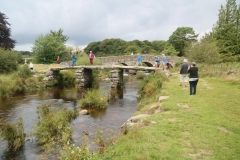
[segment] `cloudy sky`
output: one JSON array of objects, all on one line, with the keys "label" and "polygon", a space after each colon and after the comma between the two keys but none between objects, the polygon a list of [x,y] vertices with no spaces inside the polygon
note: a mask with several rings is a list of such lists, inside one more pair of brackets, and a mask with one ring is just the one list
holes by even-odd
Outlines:
[{"label": "cloudy sky", "polygon": [[[217,22],[219,10],[221,5],[226,5],[226,0],[0,0],[0,12],[4,13],[9,19],[7,20],[11,25],[11,38],[17,41],[16,45],[14,49],[19,50],[31,51],[31,47],[38,36],[50,33],[50,30],[57,31],[61,28],[63,30],[63,34],[69,36],[69,40],[67,41],[67,45],[75,47],[76,46],[83,48],[91,42],[100,41],[111,38],[119,38],[127,41],[136,40],[146,40],[150,41],[157,40],[168,40],[169,36],[179,27],[192,27],[196,33],[201,35],[212,30],[213,25]],[[240,0],[236,0],[237,4],[240,4]]]}]

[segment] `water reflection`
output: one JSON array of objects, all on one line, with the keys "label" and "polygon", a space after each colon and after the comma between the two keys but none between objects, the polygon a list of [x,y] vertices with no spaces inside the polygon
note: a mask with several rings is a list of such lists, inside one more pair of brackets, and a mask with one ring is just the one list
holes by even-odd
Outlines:
[{"label": "water reflection", "polygon": [[[22,117],[24,126],[24,131],[27,135],[26,140],[27,140],[25,146],[20,149],[19,151],[14,153],[6,150],[6,142],[0,142],[0,159],[13,159],[28,160],[37,159],[41,154],[38,150],[34,137],[31,137],[30,134],[33,130],[35,124],[37,120],[37,107],[43,104],[50,104],[61,108],[66,107],[70,109],[77,109],[79,105],[78,101],[82,98],[84,94],[84,90],[79,90],[75,88],[60,90],[56,89],[52,90],[41,91],[37,93],[19,96],[0,99],[0,118],[4,118],[6,120],[11,122],[15,122],[17,118]],[[137,100],[136,95],[138,89],[136,81],[131,81],[125,82],[125,86],[122,91],[111,89],[111,82],[105,82],[101,82],[99,86],[102,91],[103,95],[108,95],[110,102],[107,108],[103,110],[92,112],[88,115],[81,115],[71,122],[73,130],[72,138],[75,144],[80,146],[82,139],[82,132],[87,132],[89,135],[89,137],[93,137],[95,133],[94,132],[98,129],[103,130],[103,136],[107,137],[109,133],[110,133],[116,136],[120,133],[120,128],[123,123],[136,111]]]}]

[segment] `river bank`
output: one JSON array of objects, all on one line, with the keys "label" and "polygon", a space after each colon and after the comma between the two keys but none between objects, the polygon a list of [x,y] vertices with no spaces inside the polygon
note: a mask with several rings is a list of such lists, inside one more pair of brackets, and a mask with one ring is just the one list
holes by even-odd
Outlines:
[{"label": "river bank", "polygon": [[[146,114],[150,115],[141,120],[147,124],[150,122],[156,122],[152,125],[139,126],[135,128],[119,138],[117,142],[106,151],[103,155],[99,155],[103,159],[217,159],[240,159],[240,154],[239,150],[240,146],[240,123],[239,119],[240,111],[240,103],[238,99],[240,90],[240,85],[239,80],[234,80],[233,82],[230,76],[223,79],[221,78],[210,78],[206,77],[199,80],[196,96],[189,96],[189,87],[180,87],[179,85],[178,74],[173,74],[173,76],[169,77],[169,81],[165,81],[161,92],[149,97],[148,102],[143,108],[135,113],[135,115]],[[159,101],[159,96],[169,96],[169,98],[161,101]]]}]

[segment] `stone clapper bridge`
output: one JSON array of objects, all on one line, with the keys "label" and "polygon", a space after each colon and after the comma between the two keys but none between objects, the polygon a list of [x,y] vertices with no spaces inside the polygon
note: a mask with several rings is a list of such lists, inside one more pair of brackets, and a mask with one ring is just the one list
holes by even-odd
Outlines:
[{"label": "stone clapper bridge", "polygon": [[[147,66],[137,66],[137,55],[132,55],[128,56],[117,56],[101,57],[97,57],[97,59],[103,64],[101,65],[94,65],[88,66],[84,65],[80,66],[70,66],[72,62],[65,62],[63,66],[61,67],[51,68],[50,71],[51,73],[46,75],[50,78],[47,79],[54,79],[54,77],[57,77],[60,71],[61,70],[76,69],[76,81],[78,86],[76,87],[80,88],[84,88],[91,87],[93,78],[92,75],[92,70],[95,69],[110,69],[110,81],[112,82],[111,87],[112,88],[116,88],[116,89],[120,88],[123,83],[123,76],[124,70],[132,70],[139,71],[137,70],[146,71],[150,71],[148,72],[159,70],[163,71],[162,68],[157,68],[153,67],[155,62],[155,55],[141,55],[142,57],[142,62]],[[169,63],[169,67],[174,67],[176,63],[183,60],[183,59],[184,58],[180,57],[167,56],[168,61]],[[123,65],[118,65],[118,64],[122,64]]]}]

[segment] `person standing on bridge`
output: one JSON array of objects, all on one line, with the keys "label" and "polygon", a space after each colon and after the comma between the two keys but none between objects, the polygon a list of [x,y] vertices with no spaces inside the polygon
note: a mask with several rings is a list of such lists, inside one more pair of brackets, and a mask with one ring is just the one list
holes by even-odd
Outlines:
[{"label": "person standing on bridge", "polygon": [[156,56],[155,55],[156,60],[155,61],[155,68],[159,68],[160,64],[160,58]]},{"label": "person standing on bridge", "polygon": [[142,58],[140,54],[138,52],[137,61],[138,62],[137,65],[140,66],[138,65],[142,66]]},{"label": "person standing on bridge", "polygon": [[93,65],[93,61],[95,57],[95,56],[91,50],[89,54],[90,65]]},{"label": "person standing on bridge", "polygon": [[168,64],[167,58],[166,58],[165,54],[162,54],[162,57],[164,70],[167,70]]},{"label": "person standing on bridge", "polygon": [[60,57],[58,56],[56,60],[56,61],[59,65],[60,61]]},{"label": "person standing on bridge", "polygon": [[72,57],[71,55],[72,61],[72,66],[76,66],[76,61],[77,59],[74,51],[72,51]]}]

